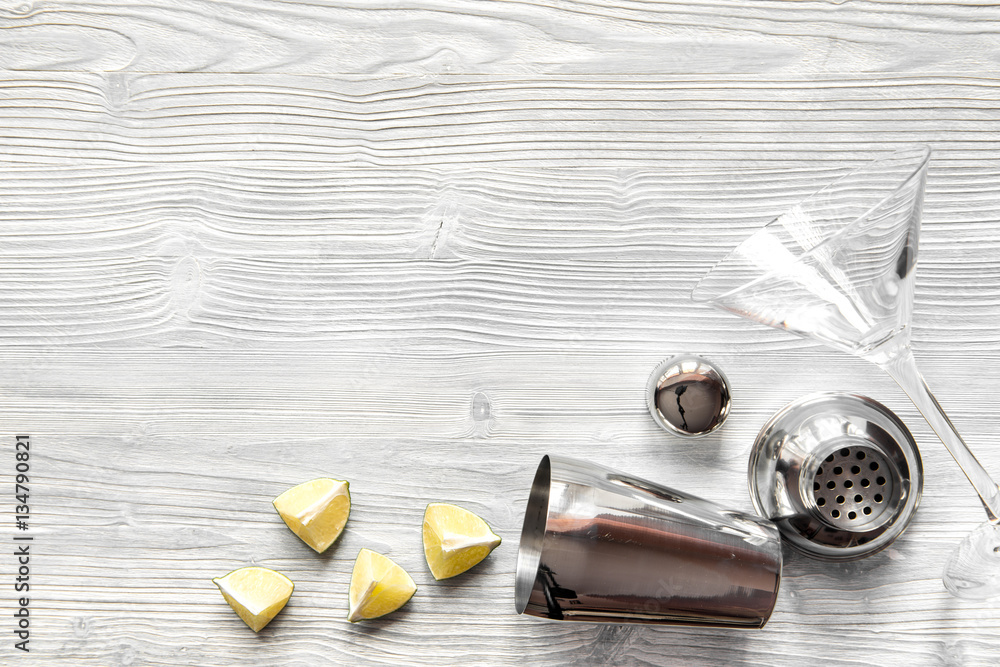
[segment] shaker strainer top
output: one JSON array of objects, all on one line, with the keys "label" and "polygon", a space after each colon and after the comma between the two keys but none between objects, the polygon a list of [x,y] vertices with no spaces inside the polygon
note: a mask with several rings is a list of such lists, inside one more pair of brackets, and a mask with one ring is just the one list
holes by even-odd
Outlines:
[{"label": "shaker strainer top", "polygon": [[813,476],[813,500],[820,514],[832,525],[847,530],[856,531],[862,528],[868,530],[891,519],[892,513],[889,509],[898,505],[900,486],[894,481],[903,477],[896,467],[876,448],[862,445],[844,447],[827,456],[815,469]]},{"label": "shaker strainer top", "polygon": [[906,528],[918,504],[922,489],[922,465],[916,445],[907,428],[888,408],[867,397],[842,393],[823,393],[804,397],[781,410],[766,424],[758,436],[750,457],[749,480],[752,499],[758,512],[776,523],[788,543],[808,555],[829,560],[850,560],[870,555],[888,546]]}]

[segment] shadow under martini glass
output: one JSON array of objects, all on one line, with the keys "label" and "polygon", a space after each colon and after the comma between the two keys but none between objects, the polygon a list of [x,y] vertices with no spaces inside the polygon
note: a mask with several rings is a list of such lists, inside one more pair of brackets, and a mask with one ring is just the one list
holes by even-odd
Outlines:
[{"label": "shadow under martini glass", "polygon": [[882,368],[901,386],[939,437],[972,484],[986,509],[988,520],[964,539],[948,559],[942,577],[947,590],[959,597],[983,599],[1000,594],[1000,489],[969,449],[922,378],[910,347],[912,308],[922,202],[930,151],[925,145],[903,149],[851,172],[798,204],[740,244],[705,275],[692,292],[692,298],[749,319],[822,342],[831,347],[856,355]]}]

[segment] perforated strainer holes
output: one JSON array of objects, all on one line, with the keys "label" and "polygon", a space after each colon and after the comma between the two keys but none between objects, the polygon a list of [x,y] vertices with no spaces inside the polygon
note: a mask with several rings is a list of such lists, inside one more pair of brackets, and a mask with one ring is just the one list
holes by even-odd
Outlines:
[{"label": "perforated strainer holes", "polygon": [[884,500],[892,496],[893,484],[886,474],[892,469],[882,454],[876,449],[860,445],[842,448],[827,456],[823,463],[817,467],[812,487],[816,507],[826,520],[838,528],[864,530],[866,526],[888,510],[889,503]]}]

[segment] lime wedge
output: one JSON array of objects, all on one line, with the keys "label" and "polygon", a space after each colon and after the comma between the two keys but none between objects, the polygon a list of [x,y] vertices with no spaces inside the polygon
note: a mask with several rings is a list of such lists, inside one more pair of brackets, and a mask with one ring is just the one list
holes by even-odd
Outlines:
[{"label": "lime wedge", "polygon": [[273,502],[275,508],[288,527],[307,544],[317,552],[322,553],[339,537],[349,517],[351,506],[348,482],[326,478],[319,478],[298,485],[279,495]]},{"label": "lime wedge", "polygon": [[484,520],[475,514],[455,505],[440,503],[432,503],[426,507],[423,524],[423,544],[426,561],[435,579],[439,580],[453,577],[466,571],[482,561],[501,543],[501,538],[495,534]]},{"label": "lime wedge", "polygon": [[362,548],[355,562],[350,585],[349,596],[350,611],[347,619],[352,622],[380,617],[398,609],[408,602],[415,592],[416,587],[411,577],[399,566],[388,558],[371,550]]},{"label": "lime wedge", "polygon": [[266,568],[253,566],[235,570],[224,576],[213,580],[230,606],[251,629],[257,632],[264,628],[286,604],[294,589],[294,584],[282,574]]}]

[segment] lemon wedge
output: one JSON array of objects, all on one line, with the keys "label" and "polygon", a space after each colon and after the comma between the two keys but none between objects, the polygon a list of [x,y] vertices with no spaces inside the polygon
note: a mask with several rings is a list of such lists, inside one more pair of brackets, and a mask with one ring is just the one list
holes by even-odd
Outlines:
[{"label": "lemon wedge", "polygon": [[286,604],[294,589],[293,582],[280,573],[266,568],[253,566],[235,570],[224,576],[213,580],[230,606],[253,631],[257,632],[264,628]]},{"label": "lemon wedge", "polygon": [[423,544],[425,557],[430,570],[436,580],[440,580],[453,577],[466,571],[482,561],[501,543],[501,538],[494,533],[486,522],[476,514],[455,505],[440,503],[432,503],[426,507],[423,524]]},{"label": "lemon wedge", "polygon": [[286,491],[273,500],[273,505],[290,530],[317,552],[322,553],[339,537],[349,517],[351,504],[348,482],[326,478],[318,478],[298,485]]},{"label": "lemon wedge", "polygon": [[350,608],[348,620],[352,622],[380,617],[398,609],[408,602],[415,592],[416,587],[411,577],[398,565],[387,557],[363,547],[359,553],[354,565],[349,592],[349,602]]}]

